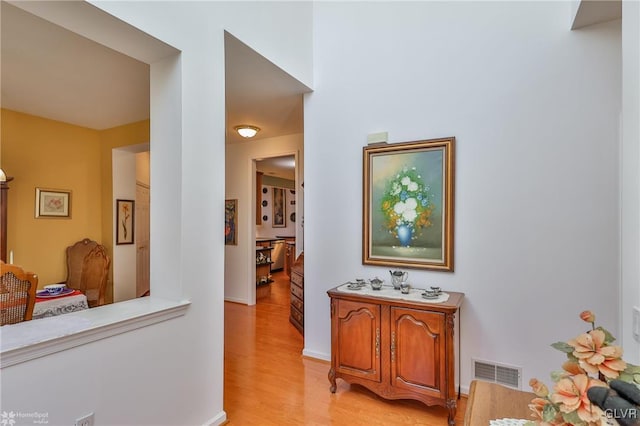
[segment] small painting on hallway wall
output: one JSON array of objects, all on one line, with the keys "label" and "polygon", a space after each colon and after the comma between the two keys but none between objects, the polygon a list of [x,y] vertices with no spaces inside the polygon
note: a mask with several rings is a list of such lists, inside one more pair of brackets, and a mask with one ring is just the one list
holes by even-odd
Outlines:
[{"label": "small painting on hallway wall", "polygon": [[286,213],[285,196],[284,189],[275,187],[271,189],[273,190],[272,204],[273,210],[272,219],[272,227],[286,227]]},{"label": "small painting on hallway wall", "polygon": [[225,200],[225,245],[237,245],[237,199],[233,199],[231,200]]},{"label": "small painting on hallway wall", "polygon": [[400,143],[368,146],[363,148],[363,264],[409,267],[447,271],[453,271],[454,146],[455,137]]},{"label": "small painting on hallway wall", "polygon": [[116,202],[116,245],[134,244],[134,218],[135,212],[134,210],[135,200],[126,200],[118,199]]}]

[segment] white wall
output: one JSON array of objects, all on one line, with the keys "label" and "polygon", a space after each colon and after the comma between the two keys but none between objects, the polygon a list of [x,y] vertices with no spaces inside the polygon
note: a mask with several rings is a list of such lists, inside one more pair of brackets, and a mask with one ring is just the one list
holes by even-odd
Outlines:
[{"label": "white wall", "polygon": [[621,3],[623,8],[622,37],[622,51],[623,55],[622,84],[623,88],[622,105],[621,194],[622,198],[621,225],[621,243],[622,289],[620,302],[622,326],[622,340],[626,359],[635,364],[640,364],[640,346],[633,337],[632,311],[634,306],[640,306],[640,137],[640,3],[626,1]]},{"label": "white wall", "polygon": [[117,211],[116,200],[120,199],[129,200],[135,200],[136,196],[136,154],[126,149],[113,149],[112,155],[113,197],[113,215],[114,221],[112,241],[114,241],[113,254],[113,296],[114,302],[129,300],[136,297],[136,244],[116,245],[116,233],[117,227],[115,222],[117,217]]},{"label": "white wall", "polygon": [[[296,204],[299,218],[304,211],[300,185],[303,168],[303,140],[302,133],[280,137],[231,144],[226,146],[226,199],[238,199],[238,237],[236,246],[225,246],[225,275],[224,279],[225,287],[224,296],[226,300],[249,304],[255,304],[255,240],[256,236],[255,211],[255,192],[256,188],[255,171],[255,159],[283,156],[292,154],[296,156]],[[300,220],[296,220],[296,235],[299,239],[301,233]]]},{"label": "white wall", "polygon": [[[95,411],[96,425],[190,425],[217,424],[224,420],[223,401],[224,247],[223,238],[225,179],[224,148],[224,29],[235,30],[258,51],[277,52],[277,62],[306,81],[311,78],[311,4],[300,4],[292,6],[282,3],[164,2],[102,2],[100,7],[180,50],[181,55],[158,60],[151,65],[151,183],[154,192],[151,207],[151,276],[152,296],[175,300],[190,299],[192,303],[185,316],[2,369],[2,410],[47,412],[49,425],[73,424],[76,417]],[[124,32],[113,33],[87,18],[77,22],[92,37],[117,40],[123,45],[137,47]],[[42,15],[56,21],[55,16],[71,17],[67,10],[87,3],[44,3],[30,5],[42,9]]]},{"label": "white wall", "polygon": [[620,21],[569,32],[570,2],[477,2],[337,3],[319,2],[314,5],[314,54],[315,92],[305,97],[305,300],[316,302],[305,304],[305,354],[330,359],[329,303],[326,290],[356,276],[388,278],[388,269],[361,265],[361,231],[362,151],[368,133],[388,130],[391,143],[449,136],[456,136],[455,273],[410,270],[411,281],[418,285],[437,285],[467,294],[462,310],[462,389],[470,383],[472,357],[523,367],[523,384],[534,376],[549,383],[549,373],[560,368],[565,356],[548,345],[574,337],[586,329],[578,316],[583,309],[593,309],[599,324],[618,334],[619,261],[618,136],[621,95]]}]

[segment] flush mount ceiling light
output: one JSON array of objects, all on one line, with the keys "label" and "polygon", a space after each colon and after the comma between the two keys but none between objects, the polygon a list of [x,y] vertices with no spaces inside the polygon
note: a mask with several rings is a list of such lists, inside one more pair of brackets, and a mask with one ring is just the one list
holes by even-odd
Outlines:
[{"label": "flush mount ceiling light", "polygon": [[236,126],[235,129],[242,137],[247,138],[251,138],[255,136],[260,129],[260,128],[254,126],[248,125],[239,125],[241,126]]}]

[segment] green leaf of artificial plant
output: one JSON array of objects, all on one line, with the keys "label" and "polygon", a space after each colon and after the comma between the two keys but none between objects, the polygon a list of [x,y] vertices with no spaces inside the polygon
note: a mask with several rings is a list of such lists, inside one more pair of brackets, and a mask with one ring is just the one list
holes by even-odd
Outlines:
[{"label": "green leaf of artificial plant", "polygon": [[568,354],[573,352],[575,350],[573,346],[570,345],[565,342],[557,342],[551,345],[551,346],[556,349],[560,351]]},{"label": "green leaf of artificial plant", "polygon": [[542,415],[543,421],[549,423],[555,418],[557,414],[557,410],[555,406],[550,403],[548,403],[544,406]]}]

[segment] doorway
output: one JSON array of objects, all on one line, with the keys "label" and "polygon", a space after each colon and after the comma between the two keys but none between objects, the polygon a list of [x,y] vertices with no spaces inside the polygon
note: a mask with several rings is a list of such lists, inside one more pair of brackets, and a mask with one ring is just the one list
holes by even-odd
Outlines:
[{"label": "doorway", "polygon": [[[256,208],[256,220],[255,224],[256,247],[261,247],[256,253],[256,303],[263,301],[270,296],[274,287],[288,281],[290,273],[290,260],[287,254],[295,246],[296,236],[297,200],[296,187],[296,165],[295,154],[258,159],[255,161],[256,177],[256,187],[254,204]],[[267,259],[267,264],[258,264],[259,258]],[[267,276],[265,281],[265,272]]]},{"label": "doorway", "polygon": [[[256,238],[291,237],[301,242],[301,224],[303,205],[300,196],[304,146],[303,139],[304,118],[303,109],[303,94],[311,90],[235,37],[226,31],[225,36],[225,67],[226,137],[225,200],[237,200],[238,211],[237,244],[225,246],[225,269],[224,300],[251,305],[256,304]],[[272,159],[285,160],[294,161],[290,168],[292,176],[288,178],[293,183],[293,188],[287,188],[279,182],[272,182],[266,190],[271,198],[266,206],[256,205],[257,201],[264,202],[256,193],[263,190],[262,184],[256,185],[256,168],[266,167]],[[277,217],[275,222],[272,202],[274,189],[282,192],[283,208],[287,213]],[[251,138],[244,138],[234,129],[242,125],[248,125],[257,129],[257,133]],[[262,224],[262,216],[266,216],[266,226]],[[263,175],[269,176],[269,172],[264,170]],[[295,206],[295,211],[288,211]]]}]

